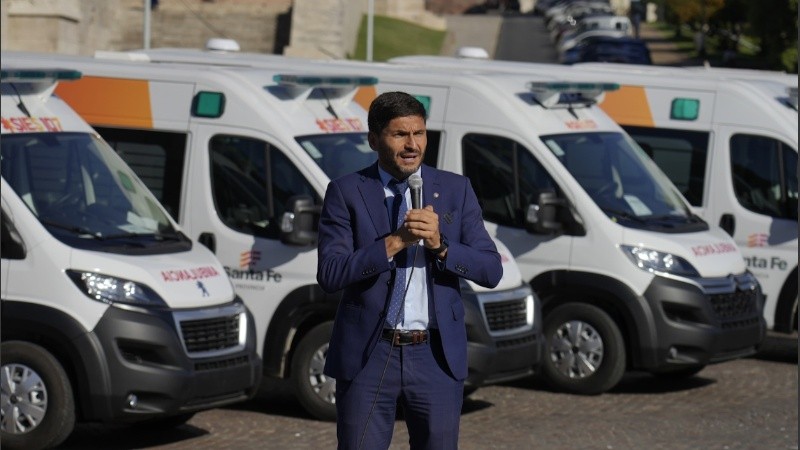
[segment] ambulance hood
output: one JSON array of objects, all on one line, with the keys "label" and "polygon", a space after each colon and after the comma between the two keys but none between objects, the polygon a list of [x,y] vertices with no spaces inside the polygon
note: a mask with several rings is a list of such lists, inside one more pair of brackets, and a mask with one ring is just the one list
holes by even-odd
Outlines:
[{"label": "ambulance hood", "polygon": [[470,281],[467,281],[471,289],[476,292],[480,292],[497,291],[518,288],[522,283],[522,278],[521,273],[517,264],[508,248],[498,240],[493,238],[495,244],[500,255],[503,271],[503,275],[499,283],[495,288],[491,289],[480,286]]},{"label": "ambulance hood", "polygon": [[733,274],[740,274],[746,271],[745,262],[735,242],[721,229],[712,227],[709,231],[673,235],[666,233],[645,232],[634,229],[624,228],[622,241],[625,245],[635,247],[639,246],[646,249],[666,253],[683,258],[704,278],[724,277]]},{"label": "ambulance hood", "polygon": [[157,255],[135,256],[76,250],[72,250],[70,260],[70,269],[74,271],[82,271],[95,273],[131,281],[149,287],[172,309],[190,308],[201,308],[231,302],[234,298],[234,290],[224,269],[215,257],[203,246],[195,243],[190,251]]}]

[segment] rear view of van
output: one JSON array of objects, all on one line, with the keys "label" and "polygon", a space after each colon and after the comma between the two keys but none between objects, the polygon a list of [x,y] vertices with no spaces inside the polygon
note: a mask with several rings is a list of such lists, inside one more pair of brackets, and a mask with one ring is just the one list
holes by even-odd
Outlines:
[{"label": "rear view of van", "polygon": [[125,162],[65,103],[51,94],[58,83],[79,79],[81,74],[73,70],[13,68],[2,69],[2,154],[2,356],[2,445],[8,449],[52,448],[68,437],[77,421],[178,425],[190,419],[195,412],[248,399],[255,394],[260,381],[261,361],[256,352],[253,316],[237,296],[220,262],[204,247],[191,242]]}]

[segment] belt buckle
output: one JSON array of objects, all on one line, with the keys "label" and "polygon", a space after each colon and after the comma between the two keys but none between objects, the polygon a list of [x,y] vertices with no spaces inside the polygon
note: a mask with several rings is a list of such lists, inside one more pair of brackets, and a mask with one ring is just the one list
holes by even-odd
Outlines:
[{"label": "belt buckle", "polygon": [[[398,346],[407,345],[411,344],[412,345],[418,344],[426,342],[426,334],[424,330],[393,330],[391,341],[394,345]],[[402,338],[409,338],[403,342]]]}]

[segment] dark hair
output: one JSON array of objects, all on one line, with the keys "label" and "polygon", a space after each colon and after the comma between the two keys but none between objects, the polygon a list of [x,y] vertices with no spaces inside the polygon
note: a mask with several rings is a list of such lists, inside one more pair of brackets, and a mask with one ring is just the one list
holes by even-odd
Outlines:
[{"label": "dark hair", "polygon": [[388,125],[390,121],[398,117],[418,116],[427,119],[426,111],[422,103],[414,97],[404,92],[385,92],[374,99],[370,106],[368,114],[368,125],[369,131],[378,134]]}]

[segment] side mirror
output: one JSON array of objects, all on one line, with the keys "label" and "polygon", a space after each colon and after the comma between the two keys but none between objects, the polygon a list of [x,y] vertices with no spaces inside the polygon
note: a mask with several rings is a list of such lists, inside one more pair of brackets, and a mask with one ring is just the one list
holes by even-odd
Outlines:
[{"label": "side mirror", "polygon": [[287,204],[287,209],[281,218],[280,226],[281,234],[281,241],[288,245],[301,246],[312,245],[316,243],[318,235],[318,223],[321,210],[321,206],[315,205],[312,197],[308,195],[299,195],[290,198]]},{"label": "side mirror", "polygon": [[526,229],[529,233],[538,234],[552,234],[560,232],[563,228],[563,224],[558,219],[558,211],[564,204],[564,200],[557,197],[554,191],[546,191],[540,193],[537,199],[537,203],[529,205],[526,212],[525,223]]}]

